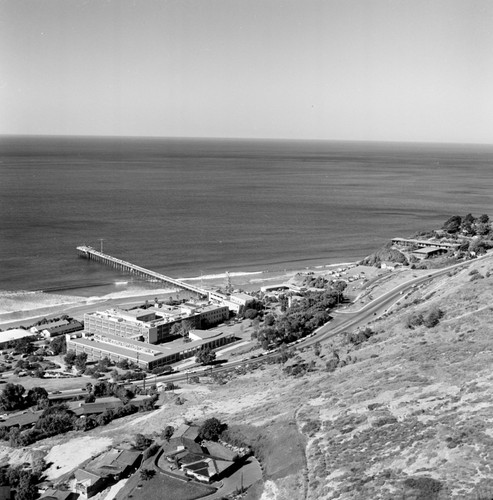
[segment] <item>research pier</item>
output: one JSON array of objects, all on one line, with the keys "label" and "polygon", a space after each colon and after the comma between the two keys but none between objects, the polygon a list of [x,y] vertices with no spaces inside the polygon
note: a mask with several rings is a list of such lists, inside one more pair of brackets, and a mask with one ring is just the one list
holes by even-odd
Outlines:
[{"label": "research pier", "polygon": [[149,279],[157,280],[174,286],[174,287],[186,290],[195,293],[200,296],[208,297],[208,292],[200,288],[170,277],[141,267],[106,254],[88,246],[77,246],[77,252],[80,257],[95,261],[115,268],[124,272],[137,275]]}]

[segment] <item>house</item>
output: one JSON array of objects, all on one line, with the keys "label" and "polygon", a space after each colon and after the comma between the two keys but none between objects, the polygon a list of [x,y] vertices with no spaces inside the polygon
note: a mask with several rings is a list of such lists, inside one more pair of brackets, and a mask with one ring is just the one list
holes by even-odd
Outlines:
[{"label": "house", "polygon": [[419,248],[413,251],[412,254],[413,255],[420,259],[424,259],[436,257],[440,255],[442,255],[448,252],[449,250],[445,248],[435,247],[428,247],[424,248]]},{"label": "house", "polygon": [[47,338],[51,338],[57,336],[68,334],[79,331],[83,330],[85,328],[81,322],[74,320],[75,321],[67,322],[64,324],[51,325],[45,328],[39,327],[38,328],[42,328],[41,332],[40,332],[43,337]]},{"label": "house", "polygon": [[75,472],[75,489],[77,493],[82,494],[89,498],[95,495],[103,490],[106,486],[106,479],[96,474],[94,474],[83,469],[77,469]]},{"label": "house", "polygon": [[128,450],[112,449],[94,459],[86,465],[84,470],[92,472],[105,479],[118,481],[123,478],[129,476],[133,471],[137,469],[141,459],[142,453],[138,451]]},{"label": "house", "polygon": [[74,414],[78,416],[89,415],[101,414],[108,410],[115,410],[123,405],[123,401],[118,398],[114,397],[106,397],[104,398],[99,398],[93,403],[89,403],[77,402],[70,406]]},{"label": "house", "polygon": [[183,463],[180,468],[187,475],[200,481],[209,483],[220,478],[228,469],[234,465],[233,461],[220,460],[209,457],[204,457],[192,463]]},{"label": "house", "polygon": [[0,428],[5,428],[9,429],[13,427],[19,427],[21,430],[29,428],[36,424],[40,417],[43,411],[24,411],[24,412],[13,415],[8,418],[4,421],[0,423]]},{"label": "house", "polygon": [[179,447],[192,448],[196,448],[197,443],[199,438],[199,426],[191,426],[183,424],[175,430],[170,440],[170,444]]},{"label": "house", "polygon": [[71,491],[61,490],[49,488],[41,495],[40,500],[76,500],[79,495]]}]

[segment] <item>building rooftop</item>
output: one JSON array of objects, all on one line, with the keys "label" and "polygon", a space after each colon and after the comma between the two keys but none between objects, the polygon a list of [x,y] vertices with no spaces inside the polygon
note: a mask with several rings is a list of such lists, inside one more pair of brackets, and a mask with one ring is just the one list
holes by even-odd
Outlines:
[{"label": "building rooftop", "polygon": [[19,414],[14,415],[2,422],[0,422],[0,428],[4,428],[4,427],[8,428],[16,426],[22,427],[28,425],[36,423],[40,418],[43,411],[32,412],[27,410],[25,413]]},{"label": "building rooftop", "polygon": [[127,467],[134,467],[141,456],[141,452],[137,451],[115,449],[111,449],[93,460],[87,464],[86,469],[89,469],[100,475],[119,473],[124,472]]},{"label": "building rooftop", "polygon": [[26,337],[31,337],[36,335],[31,331],[18,328],[8,330],[6,331],[0,332],[0,343],[3,343],[19,339]]},{"label": "building rooftop", "polygon": [[429,247],[425,248],[420,248],[413,251],[414,254],[421,254],[426,255],[434,253],[438,251],[440,251],[445,250],[439,247]]},{"label": "building rooftop", "polygon": [[77,481],[80,482],[90,485],[91,485],[95,483],[102,478],[98,475],[87,471],[83,469],[77,469],[74,474]]},{"label": "building rooftop", "polygon": [[185,424],[181,424],[174,432],[171,438],[173,439],[180,438],[184,438],[189,439],[193,441],[198,438],[199,432],[199,426],[190,426]]},{"label": "building rooftop", "polygon": [[107,334],[95,334],[91,336],[74,339],[71,342],[90,347],[94,347],[99,349],[104,352],[119,354],[135,361],[152,362],[162,356],[171,356],[187,350],[199,347],[206,342],[213,339],[228,338],[232,336],[232,333],[223,333],[219,331],[204,340],[197,340],[185,343],[180,339],[162,344],[150,344],[128,338]]}]

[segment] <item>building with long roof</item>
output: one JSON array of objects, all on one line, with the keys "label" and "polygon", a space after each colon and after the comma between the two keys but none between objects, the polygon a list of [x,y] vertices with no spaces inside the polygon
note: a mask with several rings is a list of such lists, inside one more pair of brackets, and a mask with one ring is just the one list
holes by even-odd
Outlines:
[{"label": "building with long roof", "polygon": [[115,362],[126,360],[134,363],[146,369],[152,369],[174,363],[180,360],[194,356],[198,351],[204,348],[216,348],[235,340],[234,333],[225,333],[217,328],[213,330],[197,330],[193,332],[195,340],[187,342],[181,339],[163,344],[152,344],[129,338],[124,338],[116,335],[99,333],[91,335],[85,335],[80,338],[67,339],[67,349],[73,351],[77,354],[86,353],[89,361],[97,361],[106,357]]}]

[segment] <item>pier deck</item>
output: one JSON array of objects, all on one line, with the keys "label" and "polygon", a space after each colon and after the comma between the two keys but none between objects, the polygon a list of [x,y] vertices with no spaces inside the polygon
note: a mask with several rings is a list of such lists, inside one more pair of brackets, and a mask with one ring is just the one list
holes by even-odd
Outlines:
[{"label": "pier deck", "polygon": [[187,290],[202,296],[207,296],[208,292],[205,290],[159,273],[147,269],[111,256],[96,250],[89,246],[78,246],[77,249],[78,255],[83,258],[96,261],[128,273],[135,274],[146,278],[155,279],[172,285],[178,288]]}]

